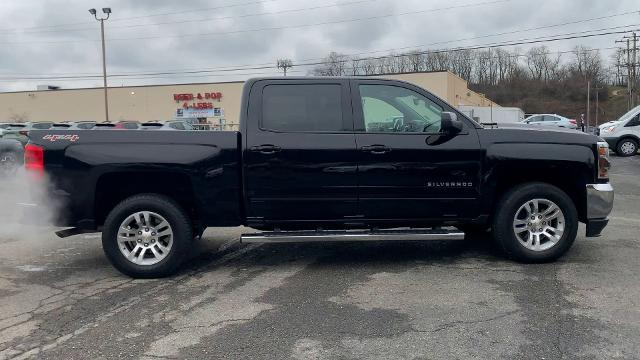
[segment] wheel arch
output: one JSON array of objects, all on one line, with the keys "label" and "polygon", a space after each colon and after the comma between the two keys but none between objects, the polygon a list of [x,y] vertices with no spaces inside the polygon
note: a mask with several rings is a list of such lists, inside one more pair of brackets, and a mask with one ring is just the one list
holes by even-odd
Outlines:
[{"label": "wheel arch", "polygon": [[579,221],[586,221],[586,185],[593,176],[590,169],[586,164],[542,162],[531,161],[519,164],[513,164],[506,166],[501,166],[494,169],[489,183],[490,193],[484,205],[487,212],[492,219],[500,199],[511,189],[517,186],[528,183],[537,182],[549,184],[555,186],[567,194],[574,203],[578,212]]},{"label": "wheel arch", "polygon": [[200,214],[192,184],[188,175],[179,172],[163,171],[119,171],[103,174],[97,180],[95,189],[94,206],[95,225],[99,227],[103,224],[110,211],[120,202],[132,196],[143,194],[157,194],[167,196],[175,201],[197,222]]}]

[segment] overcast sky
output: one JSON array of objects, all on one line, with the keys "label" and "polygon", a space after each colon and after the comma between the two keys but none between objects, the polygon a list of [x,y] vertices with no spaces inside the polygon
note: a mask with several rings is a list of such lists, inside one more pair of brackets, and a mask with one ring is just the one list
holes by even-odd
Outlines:
[{"label": "overcast sky", "polygon": [[[0,91],[31,90],[38,84],[53,84],[67,88],[101,86],[101,78],[82,79],[28,80],[14,78],[53,76],[101,76],[100,27],[87,10],[92,8],[112,7],[113,13],[106,23],[108,74],[133,74],[169,71],[270,66],[279,58],[290,58],[296,63],[310,62],[333,51],[364,56],[384,54],[380,50],[423,48],[428,44],[439,43],[426,48],[450,48],[615,27],[640,23],[639,0],[598,1],[594,0],[354,0],[192,0],[188,1],[174,0],[1,0],[0,8]],[[109,79],[110,86],[230,80],[241,80],[252,76],[277,74],[277,69],[249,69],[235,72],[216,72],[206,76],[201,74],[159,75]],[[605,58],[622,34],[553,42],[545,44],[553,51],[569,50],[578,44],[601,49]],[[457,40],[631,12],[635,13],[563,26],[463,41]],[[294,68],[294,74],[305,75],[310,67]]]}]

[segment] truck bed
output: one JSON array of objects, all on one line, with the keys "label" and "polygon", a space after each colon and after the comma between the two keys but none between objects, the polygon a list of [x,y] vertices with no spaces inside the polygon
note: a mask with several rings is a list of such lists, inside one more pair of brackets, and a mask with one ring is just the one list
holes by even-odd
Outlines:
[{"label": "truck bed", "polygon": [[57,221],[58,226],[79,226],[91,230],[106,214],[101,209],[114,204],[108,204],[111,198],[119,198],[130,187],[148,187],[148,193],[160,189],[174,189],[178,193],[192,192],[196,203],[191,205],[202,215],[204,223],[237,224],[241,218],[241,175],[240,161],[241,138],[239,132],[134,130],[95,130],[62,131],[40,130],[30,132],[30,144],[44,148],[44,165],[52,187],[56,189],[56,203],[67,210],[67,214]]}]

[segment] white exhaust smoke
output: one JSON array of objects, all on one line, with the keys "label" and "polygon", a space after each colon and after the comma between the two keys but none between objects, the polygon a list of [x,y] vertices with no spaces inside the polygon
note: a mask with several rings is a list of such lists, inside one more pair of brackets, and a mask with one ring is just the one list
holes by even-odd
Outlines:
[{"label": "white exhaust smoke", "polygon": [[42,231],[50,230],[59,216],[61,204],[52,197],[50,191],[50,182],[46,175],[33,173],[21,167],[14,172],[3,173],[0,179],[0,240],[20,240],[28,237],[42,235]]}]

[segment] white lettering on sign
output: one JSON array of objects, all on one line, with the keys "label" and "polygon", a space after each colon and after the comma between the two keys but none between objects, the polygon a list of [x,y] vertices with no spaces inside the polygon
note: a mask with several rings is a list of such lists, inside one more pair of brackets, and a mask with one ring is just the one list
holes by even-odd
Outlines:
[{"label": "white lettering on sign", "polygon": [[64,140],[72,142],[76,142],[80,138],[79,135],[74,135],[76,134],[70,135],[63,135],[47,134],[41,139],[46,140],[53,142],[60,140]]}]

